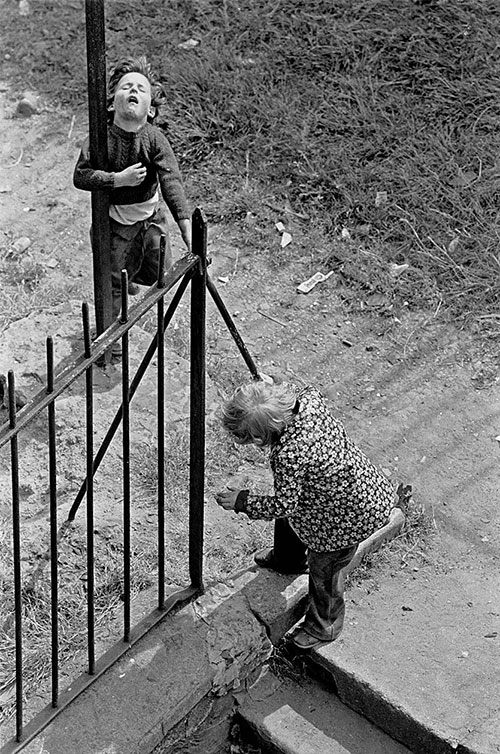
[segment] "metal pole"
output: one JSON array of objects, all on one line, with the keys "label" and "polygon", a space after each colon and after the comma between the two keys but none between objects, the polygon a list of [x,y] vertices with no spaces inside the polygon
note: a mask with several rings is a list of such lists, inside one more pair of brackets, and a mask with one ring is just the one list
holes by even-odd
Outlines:
[{"label": "metal pole", "polygon": [[[86,0],[86,27],[88,90],[90,157],[92,166],[96,169],[106,170],[108,165],[106,83],[105,31],[104,0]],[[111,263],[110,254],[109,197],[105,191],[93,191],[91,200],[92,214],[92,241],[95,312],[97,337],[112,323]]]},{"label": "metal pole", "polygon": [[[12,502],[13,506],[12,522],[13,528],[13,550],[14,584],[15,626],[16,708],[16,741],[21,741],[23,728],[23,666],[22,625],[23,621],[22,610],[21,551],[20,518],[19,467],[18,440],[17,433],[12,437],[11,444]],[[8,395],[10,428],[16,428],[15,384],[14,373],[11,369],[8,373]]]},{"label": "metal pole", "polygon": [[[157,491],[158,541],[158,608],[163,610],[165,601],[165,349],[164,308],[165,302],[163,297],[157,301],[157,449],[158,487]],[[158,277],[157,286],[162,289],[165,285],[164,276],[166,237],[162,234],[160,242],[160,255],[158,269]]]},{"label": "metal pole", "polygon": [[[49,465],[49,488],[50,494],[49,501],[50,523],[51,603],[51,654],[52,676],[52,704],[54,708],[58,706],[59,690],[59,637],[58,614],[58,573],[57,502],[57,474],[56,451],[56,429],[55,404],[53,400],[48,407]],[[53,339],[49,336],[46,341],[47,357],[47,394],[52,393],[54,388],[54,356]]]},{"label": "metal pole", "polygon": [[237,329],[231,316],[210,276],[207,275],[207,287],[211,295],[213,300],[222,316],[225,323],[250,371],[254,380],[260,380],[261,378],[257,367]]},{"label": "metal pole", "polygon": [[[128,643],[130,636],[131,609],[130,604],[131,596],[130,592],[131,584],[131,494],[130,471],[130,416],[129,395],[130,391],[129,380],[129,330],[122,335],[122,410],[123,414],[122,425],[123,485],[123,572],[124,630],[123,640]],[[122,270],[121,279],[121,322],[125,324],[128,320],[128,276],[126,270]]]},{"label": "metal pole", "polygon": [[193,276],[191,284],[191,354],[190,399],[190,459],[189,536],[189,565],[191,585],[203,591],[202,571],[203,551],[205,447],[205,345],[207,260],[206,255],[207,233],[206,223],[200,210],[196,209],[192,217],[193,252],[200,257],[199,269]]},{"label": "metal pole", "polygon": [[[92,676],[95,672],[95,625],[94,592],[95,581],[94,566],[94,491],[93,468],[93,366],[92,362],[86,370],[86,385],[85,389],[86,401],[86,458],[87,480],[87,519],[86,524],[87,532],[87,622],[88,656],[88,673]],[[82,307],[85,357],[90,359],[91,353],[91,343],[88,306],[85,302]]]}]

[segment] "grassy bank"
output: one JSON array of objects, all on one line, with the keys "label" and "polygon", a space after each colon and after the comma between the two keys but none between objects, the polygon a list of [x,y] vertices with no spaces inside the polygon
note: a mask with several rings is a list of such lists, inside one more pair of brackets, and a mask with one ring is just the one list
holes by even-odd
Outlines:
[{"label": "grassy bank", "polygon": [[[171,137],[195,197],[213,221],[236,223],[250,212],[258,218],[275,219],[277,212],[299,224],[304,240],[314,234],[318,264],[341,269],[347,282],[370,293],[380,292],[414,306],[444,304],[454,315],[484,326],[496,335],[500,261],[498,254],[497,191],[500,175],[496,162],[500,144],[497,122],[500,90],[498,44],[500,24],[496,0],[431,1],[403,0],[337,0],[333,3],[322,0],[218,0],[136,3],[110,0],[106,4],[108,62],[128,53],[146,53],[163,79],[169,99],[161,121]],[[30,16],[20,16],[15,2],[6,3],[5,49],[20,86],[31,86],[69,107],[86,107],[86,85],[84,6],[82,0],[43,2],[32,3]],[[409,264],[411,268],[396,279],[388,274],[388,263]],[[265,246],[266,235],[254,235],[253,242]]]}]

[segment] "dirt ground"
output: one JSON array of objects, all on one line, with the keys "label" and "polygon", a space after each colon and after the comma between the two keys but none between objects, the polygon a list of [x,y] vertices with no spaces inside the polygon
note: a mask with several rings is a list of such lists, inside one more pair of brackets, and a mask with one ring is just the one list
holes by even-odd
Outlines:
[{"label": "dirt ground", "polygon": [[[498,534],[498,521],[492,513],[490,499],[480,492],[470,499],[469,513],[457,523],[447,508],[447,501],[466,477],[479,476],[485,465],[485,447],[490,460],[496,452],[495,430],[496,412],[484,422],[484,405],[497,386],[496,366],[481,343],[457,329],[437,311],[395,312],[382,300],[368,300],[354,308],[336,273],[307,294],[297,292],[297,285],[316,271],[307,255],[296,259],[293,216],[277,212],[276,223],[285,219],[293,241],[282,249],[278,230],[275,245],[264,254],[252,248],[252,232],[260,220],[250,217],[230,228],[216,225],[209,227],[210,272],[260,370],[275,378],[318,385],[351,435],[392,480],[413,484],[416,503],[424,505],[439,541],[439,555],[431,559],[434,568],[451,567],[464,557],[464,538],[454,536],[458,527],[473,541],[492,542]],[[0,371],[5,373],[7,356],[15,355],[20,384],[28,394],[40,389],[44,355],[44,339],[53,327],[58,336],[58,357],[66,357],[80,348],[78,319],[81,300],[92,301],[92,268],[88,237],[90,197],[72,187],[72,172],[87,126],[85,114],[43,108],[26,118],[14,114],[19,94],[0,82],[0,181],[1,205],[0,244],[0,339],[2,355]],[[221,510],[214,504],[213,493],[233,473],[269,480],[265,458],[250,450],[231,453],[207,470],[206,538],[208,578],[224,577],[249,560],[251,551],[269,539],[272,529],[269,524],[251,524]],[[211,301],[208,310],[209,452],[221,442],[212,417],[222,394],[251,377]],[[63,451],[60,474],[64,510],[78,485],[76,469],[82,464],[83,416],[76,418],[81,396],[76,388],[59,414]],[[177,438],[186,435],[186,387],[179,375],[187,375],[187,303],[181,307],[167,346],[178,379],[172,399],[172,426]],[[35,554],[40,551],[39,532],[45,517],[47,499],[45,482],[37,477],[37,459],[26,483],[23,516],[31,521],[26,542]],[[110,540],[109,528],[114,525],[116,488],[112,462],[103,475],[103,507],[96,510],[96,524],[104,539]],[[139,449],[152,442],[147,385],[138,406],[135,442]],[[119,398],[119,368],[111,367],[98,378],[102,394]],[[419,546],[402,561],[399,554],[387,568],[418,568],[429,555]],[[143,485],[138,507],[144,514],[137,522],[138,529],[151,518],[151,504],[145,498]],[[98,418],[97,434],[104,431],[114,410],[111,399]],[[34,435],[22,450],[43,456],[42,440]],[[0,513],[6,522],[9,503],[4,478]],[[138,350],[150,335],[146,322],[137,342]],[[181,241],[175,227],[172,231],[174,249],[180,254]],[[183,581],[172,560],[173,582]],[[175,547],[182,534],[174,525]]]}]

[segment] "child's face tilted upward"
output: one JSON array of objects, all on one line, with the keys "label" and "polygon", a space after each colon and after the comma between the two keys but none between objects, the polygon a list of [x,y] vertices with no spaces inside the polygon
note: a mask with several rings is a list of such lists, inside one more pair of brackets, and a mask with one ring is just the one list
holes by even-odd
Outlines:
[{"label": "child's face tilted upward", "polygon": [[127,130],[133,131],[138,129],[147,122],[148,115],[152,115],[151,98],[151,86],[147,78],[143,75],[137,72],[132,72],[124,75],[119,81],[116,88],[113,101],[114,117],[114,123],[119,126]]}]

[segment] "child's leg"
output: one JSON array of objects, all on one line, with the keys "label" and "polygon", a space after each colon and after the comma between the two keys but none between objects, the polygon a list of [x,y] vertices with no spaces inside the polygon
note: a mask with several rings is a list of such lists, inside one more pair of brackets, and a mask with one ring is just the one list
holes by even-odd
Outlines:
[{"label": "child's leg", "polygon": [[312,637],[324,641],[334,641],[342,631],[345,611],[344,596],[344,577],[343,570],[352,559],[358,546],[354,545],[330,552],[318,552],[309,550],[308,554],[309,570],[309,605],[301,628]]},{"label": "child's leg", "polygon": [[158,271],[160,255],[160,248],[161,236],[164,235],[166,240],[165,247],[164,271],[171,267],[173,262],[168,229],[167,216],[164,208],[161,204],[151,218],[146,222],[142,240],[142,257],[140,266],[134,277],[134,281],[139,284],[149,286],[155,284],[158,279]]},{"label": "child's leg", "polygon": [[112,293],[112,309],[113,319],[119,316],[121,308],[121,278],[122,270],[127,270],[129,281],[132,280],[138,264],[137,257],[137,247],[140,242],[140,223],[129,226],[124,226],[111,219],[110,226],[111,281]]},{"label": "child's leg", "polygon": [[280,518],[275,520],[274,533],[274,544],[273,549],[276,560],[289,570],[295,568],[304,569],[307,562],[307,549],[305,545],[295,532],[287,518]]},{"label": "child's leg", "polygon": [[274,541],[273,548],[267,548],[258,552],[254,557],[255,562],[262,567],[269,568],[278,572],[296,574],[307,571],[307,560],[306,556],[307,548],[297,535],[289,523],[287,518],[275,519],[274,532]]}]

